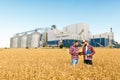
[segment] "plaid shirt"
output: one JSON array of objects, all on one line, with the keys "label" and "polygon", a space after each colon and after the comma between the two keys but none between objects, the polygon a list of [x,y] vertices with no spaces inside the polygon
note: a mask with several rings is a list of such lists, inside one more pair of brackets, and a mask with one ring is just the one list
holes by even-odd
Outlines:
[{"label": "plaid shirt", "polygon": [[[88,45],[87,48],[88,46],[88,50],[92,51],[91,52],[88,57],[86,54],[86,46],[83,47],[83,51],[82,51],[84,56],[84,60],[92,60],[92,57],[95,53],[95,51],[92,46]],[[87,57],[87,58],[86,59],[86,57]]]},{"label": "plaid shirt", "polygon": [[79,48],[74,46],[75,45],[71,46],[69,52],[71,55],[72,59],[78,60],[79,58],[79,54],[75,52],[79,51]]}]

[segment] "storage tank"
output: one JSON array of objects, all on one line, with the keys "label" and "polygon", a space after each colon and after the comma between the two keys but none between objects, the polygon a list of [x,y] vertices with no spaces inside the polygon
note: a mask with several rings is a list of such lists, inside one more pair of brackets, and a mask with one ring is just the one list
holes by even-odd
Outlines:
[{"label": "storage tank", "polygon": [[20,36],[18,34],[16,35],[15,36],[11,38],[11,45],[10,43],[11,47],[12,48],[19,48],[20,46]]},{"label": "storage tank", "polygon": [[21,48],[26,48],[27,46],[27,38],[28,36],[26,32],[25,34],[21,36]]},{"label": "storage tank", "polygon": [[30,48],[31,46],[31,34],[28,34],[27,37],[27,46],[26,47]]},{"label": "storage tank", "polygon": [[34,48],[38,48],[39,46],[40,39],[41,35],[39,32],[35,31],[35,32],[31,34],[31,46],[29,47]]},{"label": "storage tank", "polygon": [[10,48],[13,48],[13,38],[14,37],[10,38]]}]

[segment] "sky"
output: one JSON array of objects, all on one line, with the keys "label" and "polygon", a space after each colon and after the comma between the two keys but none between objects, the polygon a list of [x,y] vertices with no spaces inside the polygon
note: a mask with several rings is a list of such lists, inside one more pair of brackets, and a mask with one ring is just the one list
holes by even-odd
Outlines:
[{"label": "sky", "polygon": [[97,34],[107,32],[109,32],[111,27],[113,28],[113,31],[115,35],[115,40],[119,42],[120,42],[120,19],[120,0],[0,0],[0,47],[9,47],[10,45],[10,37],[14,36],[17,33],[35,29],[36,28],[42,28],[49,27],[54,24],[56,25],[58,29],[61,29],[66,26],[72,24],[81,23],[85,23],[89,24],[90,30],[92,33],[93,34]]}]

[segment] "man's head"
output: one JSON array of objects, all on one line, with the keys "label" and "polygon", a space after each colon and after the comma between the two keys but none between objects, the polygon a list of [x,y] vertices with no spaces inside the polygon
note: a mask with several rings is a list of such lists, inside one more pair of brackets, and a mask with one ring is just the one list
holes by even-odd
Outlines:
[{"label": "man's head", "polygon": [[84,46],[85,46],[89,45],[89,41],[85,40],[82,42]]},{"label": "man's head", "polygon": [[75,45],[77,47],[79,44],[78,40],[77,42],[76,40],[74,43],[74,47]]}]

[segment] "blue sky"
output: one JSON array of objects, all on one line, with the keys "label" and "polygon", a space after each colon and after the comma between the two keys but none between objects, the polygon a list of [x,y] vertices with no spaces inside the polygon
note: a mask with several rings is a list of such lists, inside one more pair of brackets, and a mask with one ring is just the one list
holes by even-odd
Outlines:
[{"label": "blue sky", "polygon": [[0,0],[0,47],[9,47],[9,38],[13,36],[16,33],[26,31],[37,28],[42,27],[50,27],[52,24],[56,24],[58,28],[62,29],[64,27],[68,25],[83,22],[89,24],[92,34],[98,34],[100,33],[109,31],[109,28],[112,27],[115,34],[115,41],[116,39],[119,43],[120,41],[120,21],[120,0]]}]

